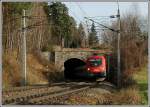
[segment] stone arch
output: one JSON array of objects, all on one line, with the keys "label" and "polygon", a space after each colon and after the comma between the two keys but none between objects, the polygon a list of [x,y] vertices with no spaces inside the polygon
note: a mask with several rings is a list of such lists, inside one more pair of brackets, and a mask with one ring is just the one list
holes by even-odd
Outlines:
[{"label": "stone arch", "polygon": [[69,70],[76,68],[80,66],[83,66],[87,64],[82,60],[77,58],[71,58],[67,60],[64,62],[64,65],[65,69],[71,69]]},{"label": "stone arch", "polygon": [[64,62],[64,77],[67,78],[74,78],[76,75],[76,73],[82,72],[82,69],[83,71],[86,65],[86,61],[85,63],[83,60],[76,58],[71,58],[67,60]]},{"label": "stone arch", "polygon": [[64,70],[64,63],[68,60],[74,58],[81,59],[79,60],[87,59],[85,58],[91,54],[91,52],[87,52],[83,51],[85,52],[75,51],[56,51],[55,54],[55,64],[60,66],[57,67],[62,71]]}]

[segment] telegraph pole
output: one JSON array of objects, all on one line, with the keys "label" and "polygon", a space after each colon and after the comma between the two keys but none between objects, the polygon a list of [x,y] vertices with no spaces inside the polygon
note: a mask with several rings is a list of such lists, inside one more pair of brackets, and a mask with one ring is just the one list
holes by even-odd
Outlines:
[{"label": "telegraph pole", "polygon": [[22,32],[23,30],[22,35],[23,33],[22,38],[22,47],[21,51],[22,49],[21,53],[22,51],[22,57],[21,55],[22,59],[22,68],[21,66],[22,70],[22,85],[26,85],[27,81],[26,80],[27,75],[26,74],[26,13],[24,9],[23,11],[23,25]]},{"label": "telegraph pole", "polygon": [[114,29],[106,26],[95,21],[89,18],[85,17],[83,17],[89,20],[98,24],[99,25],[104,27],[105,28],[117,33],[118,38],[117,39],[117,85],[119,89],[121,85],[121,71],[120,56],[120,41],[121,31],[120,33],[121,29],[121,25],[120,14],[119,4],[119,0],[117,0],[118,10],[117,11],[117,15],[113,15],[109,17],[112,18],[116,18],[117,16],[118,20],[117,18],[118,26],[117,30]]},{"label": "telegraph pole", "polygon": [[120,1],[117,0],[118,8],[118,14],[117,12],[118,20],[118,34],[117,32],[118,36],[117,47],[118,58],[117,59],[117,67],[118,71],[117,76],[117,83],[119,89],[121,84],[119,83],[121,83],[121,79],[120,75],[121,77],[120,63],[120,37],[121,23],[120,16],[119,3],[118,2]]}]

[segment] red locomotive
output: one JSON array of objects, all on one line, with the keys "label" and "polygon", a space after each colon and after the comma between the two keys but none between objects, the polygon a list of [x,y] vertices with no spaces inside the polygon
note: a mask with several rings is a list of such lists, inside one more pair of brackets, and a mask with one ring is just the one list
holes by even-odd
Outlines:
[{"label": "red locomotive", "polygon": [[103,55],[99,55],[95,54],[94,55],[89,57],[86,62],[86,66],[87,70],[86,69],[87,73],[88,73],[92,76],[99,78],[106,77],[106,59]]},{"label": "red locomotive", "polygon": [[75,77],[75,78],[78,77],[92,78],[101,79],[99,80],[104,80],[106,77],[108,69],[108,62],[107,58],[108,60],[107,56],[106,56],[103,54],[95,54],[97,53],[93,54],[93,55],[89,57],[85,60],[84,61],[79,59],[73,58],[65,62],[64,67],[65,65],[65,69],[64,74],[65,78],[71,79]]}]

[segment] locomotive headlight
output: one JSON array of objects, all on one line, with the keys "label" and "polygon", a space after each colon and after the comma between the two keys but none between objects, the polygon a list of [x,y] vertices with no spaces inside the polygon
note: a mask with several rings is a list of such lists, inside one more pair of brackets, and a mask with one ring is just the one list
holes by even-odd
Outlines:
[{"label": "locomotive headlight", "polygon": [[100,69],[103,71],[106,69],[103,67]]}]

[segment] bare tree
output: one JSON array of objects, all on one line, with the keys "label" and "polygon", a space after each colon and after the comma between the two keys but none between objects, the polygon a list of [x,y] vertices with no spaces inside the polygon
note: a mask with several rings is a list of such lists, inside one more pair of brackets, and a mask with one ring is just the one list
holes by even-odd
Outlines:
[{"label": "bare tree", "polygon": [[[134,71],[134,69],[142,66],[142,65],[147,62],[142,58],[147,57],[146,49],[148,48],[146,44],[147,44],[147,34],[141,31],[141,28],[139,24],[139,16],[130,12],[125,14],[121,18],[121,38],[120,42],[121,54],[121,70],[124,78],[125,77],[131,76]],[[117,33],[112,32],[107,30],[108,31],[104,31],[102,38],[103,38],[103,43],[109,45],[107,46],[112,46],[113,56],[115,60],[117,57]],[[116,29],[117,27],[117,22],[116,22],[111,25],[111,28]],[[112,63],[113,67],[117,68],[117,62],[114,62]]]}]

